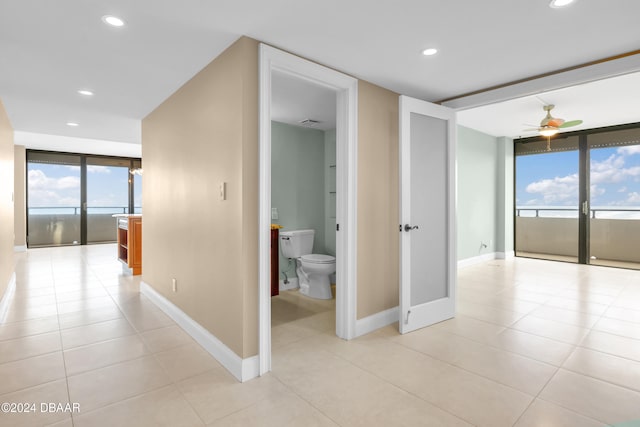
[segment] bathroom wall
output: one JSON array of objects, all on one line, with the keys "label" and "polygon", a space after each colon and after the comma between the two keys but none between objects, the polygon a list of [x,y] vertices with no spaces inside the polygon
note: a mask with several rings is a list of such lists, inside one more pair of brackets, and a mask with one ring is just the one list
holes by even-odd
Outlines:
[{"label": "bathroom wall", "polygon": [[[326,253],[325,240],[325,131],[307,128],[272,121],[272,182],[271,207],[278,210],[278,218],[271,221],[284,226],[283,231],[301,229],[315,229],[315,233],[313,253]],[[283,268],[287,267],[288,260],[280,255],[280,265],[281,279]],[[292,277],[293,267],[287,277]]]},{"label": "bathroom wall", "polygon": [[336,255],[336,129],[325,131],[324,134],[325,158],[324,157],[325,187],[325,253],[334,256]]},{"label": "bathroom wall", "polygon": [[14,205],[13,201],[14,185],[14,153],[13,130],[3,104],[0,99],[0,301],[1,301],[9,284],[14,271]]}]

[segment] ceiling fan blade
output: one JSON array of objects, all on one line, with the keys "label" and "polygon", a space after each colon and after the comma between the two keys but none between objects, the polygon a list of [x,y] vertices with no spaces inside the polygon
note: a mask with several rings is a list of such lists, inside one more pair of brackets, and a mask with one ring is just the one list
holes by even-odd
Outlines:
[{"label": "ceiling fan blade", "polygon": [[566,122],[562,119],[558,118],[553,118],[549,120],[548,121],[546,125],[548,126],[555,127],[560,127],[561,125],[565,123]]},{"label": "ceiling fan blade", "polygon": [[531,131],[539,131],[539,128],[530,128],[528,129],[523,129],[522,131],[526,132]]},{"label": "ceiling fan blade", "polygon": [[571,121],[565,122],[558,127],[561,128],[565,128],[579,125],[583,123],[583,121],[581,120],[573,120]]}]

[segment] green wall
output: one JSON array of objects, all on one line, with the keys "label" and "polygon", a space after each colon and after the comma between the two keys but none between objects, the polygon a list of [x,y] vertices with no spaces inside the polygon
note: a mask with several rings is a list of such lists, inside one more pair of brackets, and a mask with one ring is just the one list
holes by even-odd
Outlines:
[{"label": "green wall", "polygon": [[336,130],[324,131],[325,157],[325,161],[324,165],[325,169],[325,253],[334,256],[336,255]]},{"label": "green wall", "polygon": [[[457,153],[457,226],[458,261],[498,251],[497,247],[499,214],[498,206],[500,201],[498,196],[500,183],[498,181],[499,167],[497,138],[463,126],[458,126]],[[486,248],[481,247],[481,243],[487,244]]]},{"label": "green wall", "polygon": [[[326,240],[327,210],[329,175],[327,171],[329,163],[335,164],[335,130],[332,140],[330,130],[326,136],[324,131],[289,125],[272,121],[271,188],[271,207],[278,210],[278,219],[272,219],[272,223],[280,224],[284,227],[282,231],[301,229],[315,229],[315,233],[313,253],[335,253],[335,233],[327,248]],[[280,272],[287,267],[287,260],[280,256]],[[288,276],[295,277],[293,265]],[[325,138],[329,148],[325,151]]]},{"label": "green wall", "polygon": [[496,250],[507,255],[513,255],[514,247],[514,146],[512,138],[503,137],[497,138],[498,152],[498,218],[497,241]]}]

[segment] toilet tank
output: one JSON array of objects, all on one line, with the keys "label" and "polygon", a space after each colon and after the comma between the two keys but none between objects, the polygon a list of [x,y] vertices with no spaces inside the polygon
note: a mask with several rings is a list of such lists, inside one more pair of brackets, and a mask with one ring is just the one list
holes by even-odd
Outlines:
[{"label": "toilet tank", "polygon": [[313,242],[315,232],[312,228],[307,230],[303,230],[281,231],[279,236],[280,240],[280,246],[283,256],[287,258],[298,258],[304,255],[312,254]]}]

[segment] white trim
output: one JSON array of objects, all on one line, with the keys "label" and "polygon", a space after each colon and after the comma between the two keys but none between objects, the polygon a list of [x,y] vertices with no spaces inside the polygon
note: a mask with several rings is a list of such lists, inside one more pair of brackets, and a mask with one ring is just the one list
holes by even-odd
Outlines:
[{"label": "white trim", "polygon": [[453,99],[445,102],[441,105],[459,110],[463,110],[546,92],[563,88],[628,74],[640,71],[640,55],[632,55],[567,71],[554,74],[503,87]]},{"label": "white trim", "polygon": [[416,225],[414,221],[420,222],[420,218],[411,218],[411,122],[411,114],[415,113],[447,121],[447,138],[446,179],[445,185],[447,202],[442,208],[446,210],[446,242],[447,258],[446,265],[441,267],[446,270],[448,297],[412,306],[411,289],[411,233],[401,232],[400,238],[399,301],[399,330],[402,334],[454,317],[457,287],[457,276],[456,191],[457,187],[456,134],[456,112],[450,108],[402,95],[399,100],[400,183],[400,195],[399,214],[401,226]]},{"label": "white trim", "polygon": [[398,321],[399,315],[399,307],[397,306],[356,321],[356,336],[358,337],[369,333],[394,323]]},{"label": "white trim", "polygon": [[515,251],[510,251],[506,252],[496,252],[496,259],[511,259],[515,258]]},{"label": "white trim", "polygon": [[8,283],[8,285],[4,294],[0,300],[0,324],[4,323],[6,316],[8,312],[11,301],[15,291],[16,283],[16,277],[15,273],[13,273]]},{"label": "white trim", "polygon": [[337,287],[336,304],[336,333],[340,338],[350,339],[355,337],[356,309],[356,208],[357,198],[356,191],[357,169],[357,79],[320,65],[266,45],[261,44],[259,51],[259,115],[259,267],[259,371],[261,375],[271,370],[271,320],[270,297],[270,256],[271,189],[271,74],[274,70],[336,90],[337,96],[336,144],[337,152],[337,186],[336,221],[341,227],[336,237],[337,281],[341,285]]},{"label": "white trim", "polygon": [[27,250],[27,246],[25,245],[21,245],[19,246],[14,246],[14,252],[26,252]]},{"label": "white trim", "polygon": [[207,330],[195,321],[171,302],[146,283],[142,281],[140,284],[140,292],[171,318],[220,363],[233,375],[240,381],[243,382],[259,376],[258,356],[243,359],[234,352]]},{"label": "white trim", "polygon": [[497,259],[501,259],[498,252],[491,252],[493,253],[488,253],[473,257],[467,258],[460,260],[458,260],[457,265],[458,268],[462,268],[474,265],[493,260]]}]

